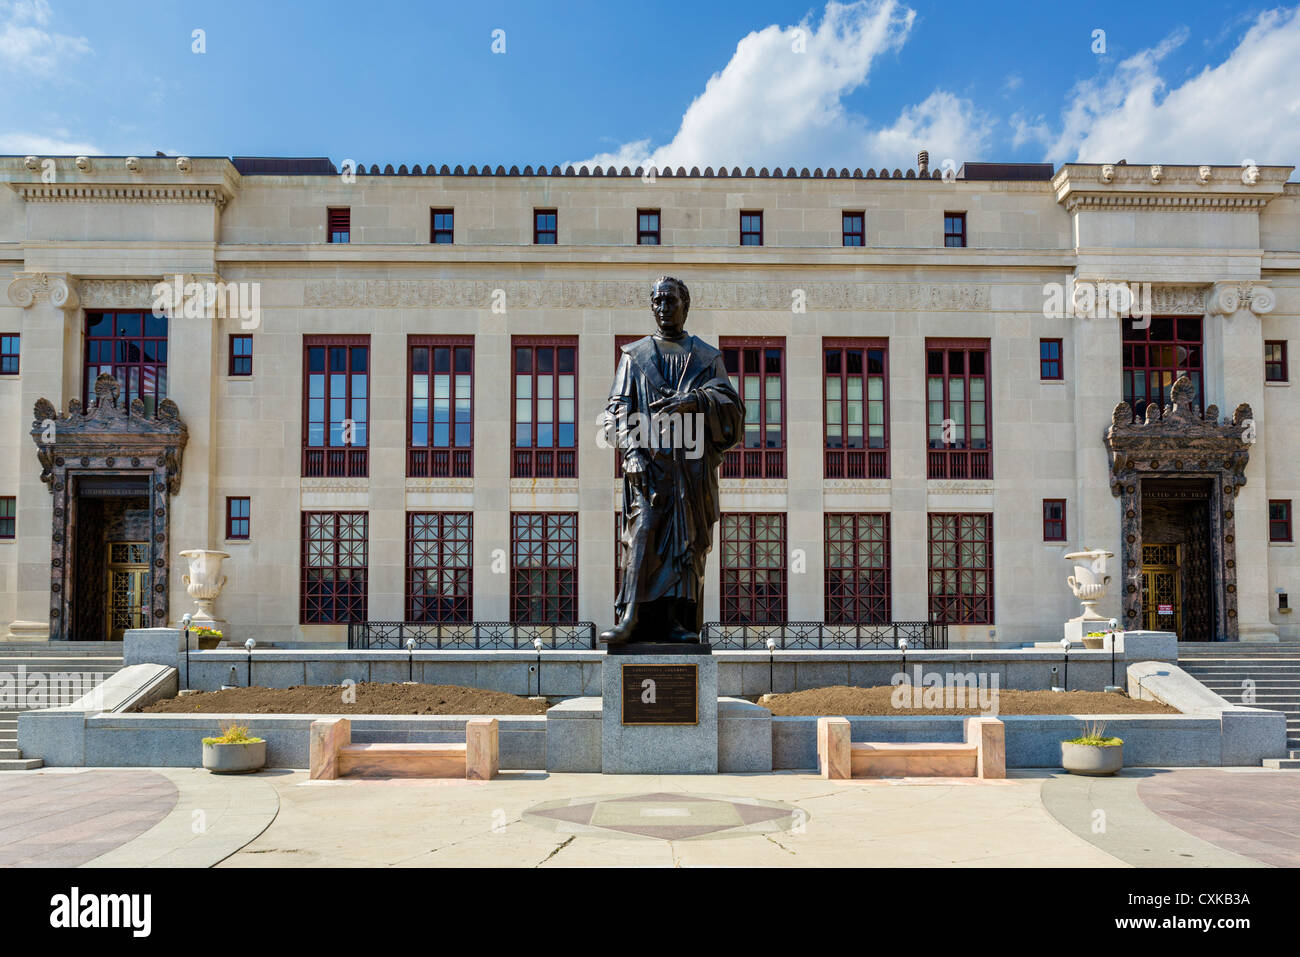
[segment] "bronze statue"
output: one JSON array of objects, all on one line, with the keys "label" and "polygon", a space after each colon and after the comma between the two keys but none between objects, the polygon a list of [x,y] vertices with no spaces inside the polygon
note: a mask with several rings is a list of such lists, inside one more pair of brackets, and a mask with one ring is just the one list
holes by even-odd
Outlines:
[{"label": "bronze statue", "polygon": [[684,331],[690,304],[689,289],[678,279],[663,276],[654,285],[650,301],[659,331],[624,347],[603,419],[623,466],[623,504],[621,537],[624,547],[622,586],[615,602],[616,624],[599,638],[613,645],[635,642],[698,642],[702,623],[705,562],[712,545],[713,526],[719,521],[718,468],[725,453],[743,439],[745,406],[727,376],[720,351]]}]

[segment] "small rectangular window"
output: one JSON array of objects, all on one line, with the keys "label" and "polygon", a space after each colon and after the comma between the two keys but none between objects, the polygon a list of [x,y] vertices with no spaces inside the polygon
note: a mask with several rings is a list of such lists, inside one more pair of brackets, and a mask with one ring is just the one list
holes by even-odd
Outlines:
[{"label": "small rectangular window", "polygon": [[1062,345],[1062,339],[1040,339],[1040,378],[1044,380],[1063,380]]},{"label": "small rectangular window", "polygon": [[557,211],[553,209],[539,209],[534,211],[534,244],[545,245],[554,245],[558,243]]},{"label": "small rectangular window", "polygon": [[0,539],[14,539],[16,535],[16,496],[2,496],[0,500]]},{"label": "small rectangular window", "polygon": [[1291,500],[1269,500],[1269,541],[1274,542],[1292,542],[1292,519]]},{"label": "small rectangular window", "polygon": [[637,241],[639,245],[660,245],[660,211],[656,209],[639,209],[637,213],[638,225]]},{"label": "small rectangular window", "polygon": [[845,212],[842,216],[842,246],[864,246],[864,212]]},{"label": "small rectangular window", "polygon": [[740,245],[745,246],[763,246],[763,211],[740,211]]},{"label": "small rectangular window", "polygon": [[1050,542],[1061,542],[1067,540],[1066,519],[1066,499],[1043,499],[1043,540]]},{"label": "small rectangular window", "polygon": [[252,376],[253,353],[252,346],[253,338],[251,334],[231,334],[229,342],[229,376]]},{"label": "small rectangular window", "polygon": [[944,247],[967,247],[966,212],[945,212],[944,217]]},{"label": "small rectangular window", "polygon": [[20,362],[20,335],[16,333],[0,334],[0,375],[18,375]]},{"label": "small rectangular window", "polygon": [[329,243],[350,243],[350,208],[345,207],[341,208],[327,208],[327,230]]},{"label": "small rectangular window", "polygon": [[1283,340],[1265,341],[1265,382],[1289,382],[1289,375],[1287,356],[1287,342]]},{"label": "small rectangular window", "polygon": [[226,497],[226,537],[230,540],[248,540],[251,536],[251,499],[247,497]]},{"label": "small rectangular window", "polygon": [[454,244],[454,209],[431,209],[431,244]]}]

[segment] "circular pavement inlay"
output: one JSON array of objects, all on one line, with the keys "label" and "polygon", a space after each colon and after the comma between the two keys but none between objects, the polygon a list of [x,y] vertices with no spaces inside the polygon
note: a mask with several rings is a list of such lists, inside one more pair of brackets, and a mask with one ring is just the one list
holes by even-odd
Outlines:
[{"label": "circular pavement inlay", "polygon": [[548,801],[525,810],[521,818],[529,824],[562,833],[636,839],[683,840],[728,838],[784,831],[806,823],[809,815],[801,809],[784,803],[759,799],[683,793],[654,792],[641,794],[593,796]]}]

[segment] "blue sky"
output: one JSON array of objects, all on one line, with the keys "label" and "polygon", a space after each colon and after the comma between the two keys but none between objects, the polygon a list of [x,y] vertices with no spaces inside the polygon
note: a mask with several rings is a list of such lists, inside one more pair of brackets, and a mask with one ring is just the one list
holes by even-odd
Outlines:
[{"label": "blue sky", "polygon": [[[1295,8],[1187,0],[1174,4],[974,4],[868,0],[852,4],[621,2],[444,3],[268,0],[258,4],[0,0],[0,153],[62,153],[327,156],[371,163],[550,164],[588,161],[685,165],[908,166],[925,146],[933,164],[974,160],[1270,163],[1292,165],[1300,158],[1300,19]],[[493,30],[504,30],[505,53],[493,53]],[[205,53],[194,53],[194,30],[204,30]]]}]

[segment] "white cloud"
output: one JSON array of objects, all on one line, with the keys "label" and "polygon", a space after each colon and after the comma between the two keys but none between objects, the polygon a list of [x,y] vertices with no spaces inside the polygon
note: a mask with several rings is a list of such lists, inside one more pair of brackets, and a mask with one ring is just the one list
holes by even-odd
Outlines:
[{"label": "white cloud", "polygon": [[91,52],[89,41],[83,36],[72,36],[47,30],[53,18],[52,10],[47,0],[0,0],[0,65],[14,71],[43,76],[54,74],[71,59]]},{"label": "white cloud", "polygon": [[969,102],[937,89],[922,102],[904,109],[890,126],[874,129],[865,116],[847,111],[842,98],[866,84],[875,58],[898,50],[908,38],[916,12],[892,0],[861,0],[852,4],[827,3],[820,25],[813,29],[807,17],[797,25],[782,28],[773,24],[742,38],[728,64],[711,78],[683,115],[679,129],[670,143],[655,147],[649,139],[636,140],[573,165],[628,166],[755,166],[911,166],[919,148],[928,148],[936,166],[941,157],[974,158],[986,147],[992,121]]},{"label": "white cloud", "polygon": [[1297,84],[1297,63],[1300,59],[1300,9],[1268,11],[1258,16],[1228,58],[1171,89],[1158,72],[1162,61],[1188,37],[1185,31],[1176,32],[1154,48],[1144,50],[1119,64],[1111,75],[1083,82],[1072,90],[1058,133],[1039,128],[1033,132],[1047,144],[1047,158],[1053,161],[1112,162],[1122,158],[1137,162],[1237,164],[1248,158],[1260,163],[1291,164],[1300,156],[1300,88]]},{"label": "white cloud", "polygon": [[0,133],[0,155],[27,155],[48,156],[71,155],[103,155],[104,151],[94,144],[70,139],[65,131],[57,131],[54,136],[18,132]]}]

